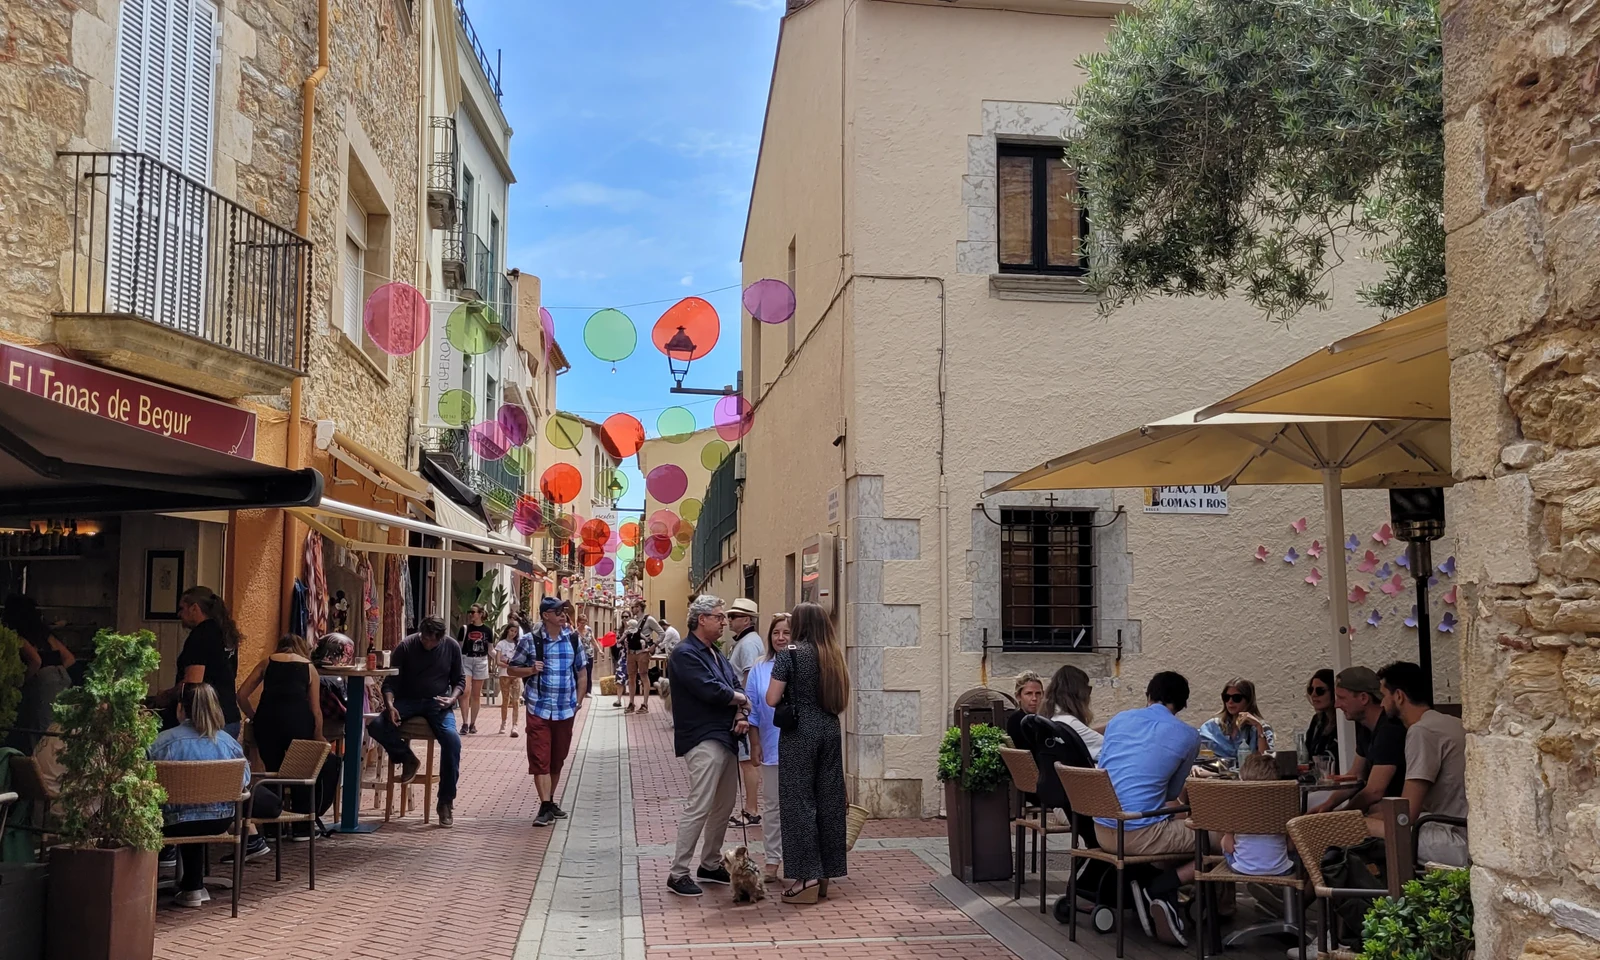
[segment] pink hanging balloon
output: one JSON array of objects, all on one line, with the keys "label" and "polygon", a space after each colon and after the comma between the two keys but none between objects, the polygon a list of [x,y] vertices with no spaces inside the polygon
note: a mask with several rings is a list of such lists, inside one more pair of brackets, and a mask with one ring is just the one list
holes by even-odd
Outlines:
[{"label": "pink hanging balloon", "polygon": [[503,427],[498,421],[486,421],[473,426],[469,432],[469,441],[475,453],[484,460],[496,461],[504,458],[514,444],[510,443]]},{"label": "pink hanging balloon", "polygon": [[682,498],[687,491],[688,481],[687,475],[681,467],[670,463],[661,465],[651,470],[646,479],[647,490],[651,497],[662,503],[673,503]]},{"label": "pink hanging balloon", "polygon": [[773,279],[761,279],[744,289],[742,300],[744,307],[754,318],[763,323],[774,324],[786,322],[793,317],[796,307],[796,295],[785,281]]},{"label": "pink hanging balloon", "polygon": [[594,572],[597,576],[604,577],[612,575],[615,570],[615,562],[610,556],[604,557],[595,564],[594,568]]},{"label": "pink hanging balloon", "polygon": [[524,408],[514,404],[505,404],[500,407],[496,419],[503,431],[507,441],[513,447],[525,444],[532,432],[532,424]]},{"label": "pink hanging balloon", "polygon": [[368,298],[363,309],[363,325],[368,336],[378,348],[390,356],[405,356],[414,353],[426,339],[430,323],[430,307],[421,291],[407,283],[397,281],[379,286]]},{"label": "pink hanging balloon", "polygon": [[715,403],[713,419],[718,435],[725,441],[731,443],[743,438],[750,430],[753,423],[754,408],[742,395],[734,394],[722,397]]}]

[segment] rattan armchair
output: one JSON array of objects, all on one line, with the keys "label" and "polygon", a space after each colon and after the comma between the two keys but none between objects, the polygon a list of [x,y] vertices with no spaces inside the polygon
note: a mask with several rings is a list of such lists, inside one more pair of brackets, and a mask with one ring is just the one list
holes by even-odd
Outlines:
[{"label": "rattan armchair", "polygon": [[289,812],[286,808],[278,816],[269,818],[251,817],[249,822],[258,829],[270,825],[274,827],[275,881],[281,881],[283,826],[303,823],[309,825],[308,861],[309,889],[315,890],[315,854],[317,834],[316,824],[318,804],[317,787],[320,771],[331,749],[329,742],[318,740],[294,740],[290,744],[278,771],[265,773],[255,781],[258,786],[274,785],[284,789],[291,787],[301,788],[309,792],[311,797],[311,809],[305,812]]},{"label": "rattan armchair", "polygon": [[170,836],[165,838],[166,843],[176,846],[197,844],[212,845],[228,845],[234,848],[231,900],[231,916],[237,918],[244,857],[245,821],[250,795],[242,786],[248,770],[246,759],[203,761],[155,761],[156,778],[167,794],[166,804],[180,806],[191,805],[234,804],[235,814],[230,829],[221,833],[195,836]]},{"label": "rattan armchair", "polygon": [[[1209,834],[1286,835],[1289,822],[1300,815],[1301,792],[1297,781],[1237,781],[1195,778],[1188,781],[1186,789],[1191,809],[1187,822],[1196,833],[1196,868],[1197,898],[1199,902],[1196,956],[1202,960],[1207,956],[1208,931],[1214,933],[1217,920],[1213,899],[1205,896],[1205,884],[1233,884],[1246,882],[1286,888],[1300,904],[1308,887],[1305,873],[1297,867],[1291,873],[1279,876],[1246,875],[1233,870],[1222,856],[1213,856],[1207,848]],[[1282,921],[1268,922],[1232,933],[1225,945],[1230,946],[1248,937],[1266,933],[1298,933],[1302,959],[1307,955],[1303,910],[1296,931]]]},{"label": "rattan armchair", "polygon": [[[1125,851],[1125,828],[1127,822],[1160,816],[1181,814],[1188,811],[1187,807],[1170,807],[1155,811],[1133,812],[1123,810],[1107,771],[1097,768],[1072,767],[1058,762],[1054,765],[1069,800],[1071,813],[1115,821],[1117,838],[1116,850],[1108,850],[1098,847],[1071,847],[1071,857],[1098,860],[1112,865],[1116,872],[1116,902],[1115,925],[1117,935],[1116,958],[1124,957],[1125,927],[1125,870],[1128,865],[1167,863],[1182,859],[1171,854],[1127,855]],[[1077,871],[1075,863],[1069,873],[1069,941],[1076,941],[1077,915]]]},{"label": "rattan armchair", "polygon": [[1039,771],[1037,762],[1030,751],[1002,746],[999,750],[1010,775],[1013,787],[1012,796],[1011,822],[1015,837],[1014,900],[1020,900],[1023,884],[1025,835],[1032,834],[1034,867],[1038,874],[1040,887],[1039,913],[1047,912],[1048,838],[1051,834],[1070,835],[1073,829],[1065,823],[1057,824],[1050,823],[1050,812],[1039,803],[1028,803],[1027,796],[1039,794]]},{"label": "rattan armchair", "polygon": [[[1312,893],[1318,898],[1322,908],[1318,960],[1355,960],[1357,954],[1337,949],[1337,924],[1331,900],[1350,898],[1376,899],[1387,895],[1387,891],[1352,888],[1334,888],[1327,885],[1321,870],[1323,856],[1330,848],[1355,846],[1368,838],[1364,815],[1357,810],[1299,816],[1289,821],[1287,831],[1303,863]],[[1301,901],[1301,927],[1305,927],[1305,904]]]}]

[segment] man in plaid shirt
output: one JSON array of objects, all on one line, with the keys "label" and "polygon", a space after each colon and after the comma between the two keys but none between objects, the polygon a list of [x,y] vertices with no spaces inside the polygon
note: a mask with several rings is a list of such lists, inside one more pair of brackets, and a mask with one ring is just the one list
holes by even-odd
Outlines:
[{"label": "man in plaid shirt", "polygon": [[565,623],[562,600],[548,596],[540,602],[541,625],[520,637],[515,653],[508,662],[507,674],[524,679],[524,699],[527,710],[526,741],[530,775],[534,775],[541,805],[533,825],[546,827],[568,815],[554,801],[556,786],[570,747],[576,711],[589,692],[589,660],[575,633]]}]

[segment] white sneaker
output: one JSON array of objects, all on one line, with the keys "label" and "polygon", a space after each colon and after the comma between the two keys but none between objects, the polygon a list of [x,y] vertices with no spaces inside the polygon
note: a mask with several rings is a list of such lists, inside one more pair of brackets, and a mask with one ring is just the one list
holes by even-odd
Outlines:
[{"label": "white sneaker", "polygon": [[[1129,886],[1137,916],[1144,932],[1147,937],[1154,937],[1154,931],[1152,926],[1148,904],[1148,898],[1138,881],[1129,880]],[[1118,923],[1122,922],[1122,918],[1118,918]]]},{"label": "white sneaker", "polygon": [[175,906],[191,908],[197,908],[211,899],[209,892],[205,888],[197,890],[180,891],[173,900]]}]

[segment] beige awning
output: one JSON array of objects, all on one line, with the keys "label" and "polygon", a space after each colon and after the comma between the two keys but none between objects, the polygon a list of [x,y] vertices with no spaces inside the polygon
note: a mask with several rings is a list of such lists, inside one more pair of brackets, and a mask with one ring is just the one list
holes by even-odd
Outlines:
[{"label": "beige awning", "polygon": [[[431,557],[496,564],[513,564],[525,560],[541,572],[544,568],[535,557],[533,548],[493,535],[479,522],[476,529],[461,530],[325,498],[314,506],[294,508],[290,511],[309,526],[349,549],[369,552]],[[381,529],[395,527],[441,540],[447,545],[439,548],[421,547],[346,536],[329,518],[375,524]]]}]

